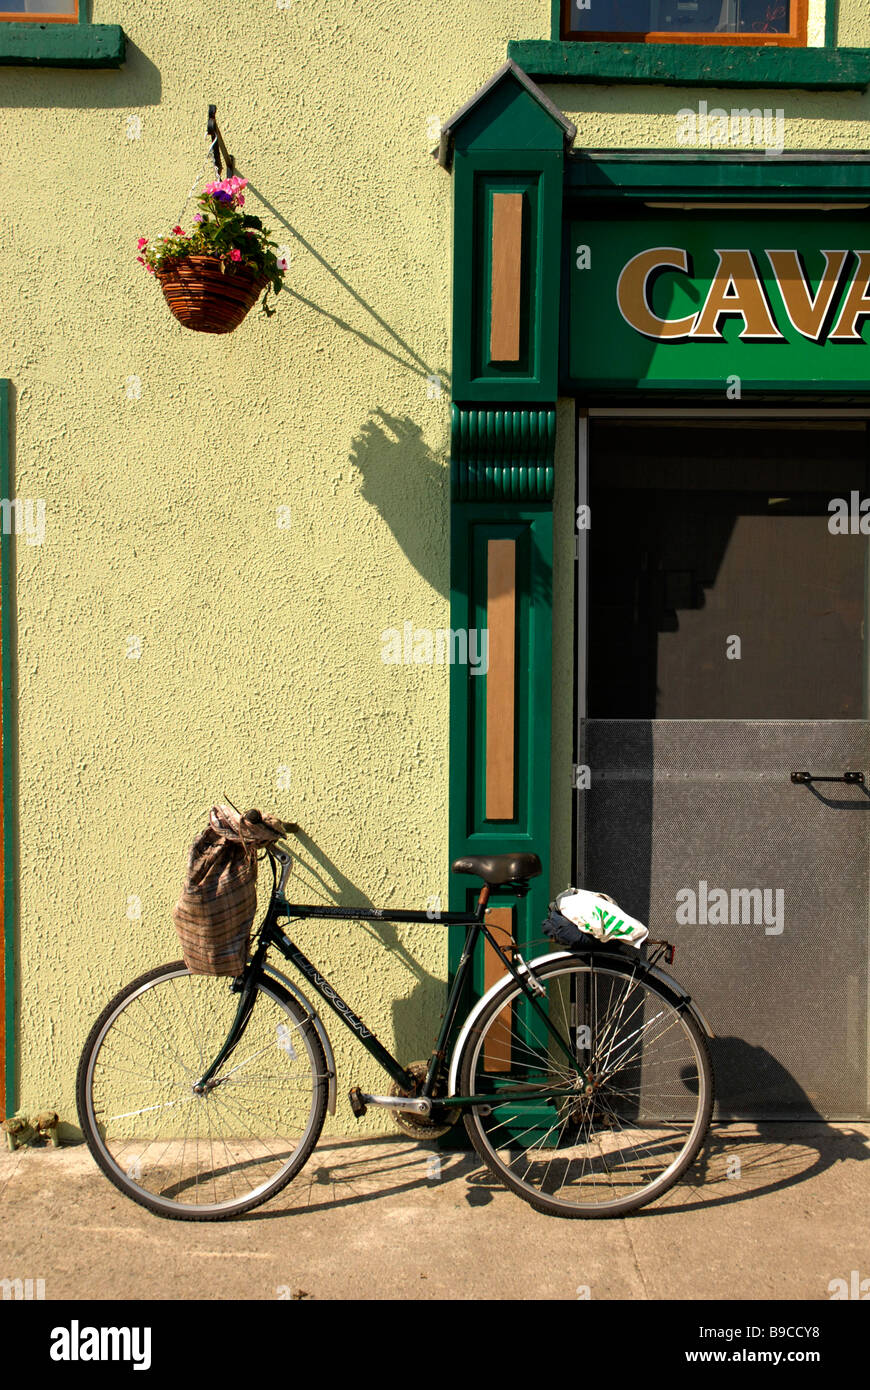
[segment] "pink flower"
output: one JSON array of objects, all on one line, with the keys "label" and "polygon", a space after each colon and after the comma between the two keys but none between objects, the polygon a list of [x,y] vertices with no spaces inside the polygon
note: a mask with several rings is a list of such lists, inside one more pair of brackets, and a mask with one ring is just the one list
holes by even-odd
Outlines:
[{"label": "pink flower", "polygon": [[210,183],[204,186],[203,194],[207,196],[226,195],[226,198],[218,200],[226,201],[227,199],[236,200],[242,189],[247,186],[248,181],[237,176]]},{"label": "pink flower", "polygon": [[144,237],[140,237],[138,240],[137,245],[138,250],[142,251],[148,243],[148,239]]},{"label": "pink flower", "polygon": [[241,261],[241,252],[237,249],[233,248],[230,253],[230,260],[236,262]]},{"label": "pink flower", "polygon": [[136,257],[137,261],[145,265],[146,263],[143,257],[141,255]]},{"label": "pink flower", "polygon": [[198,214],[194,214],[193,221],[198,224],[202,223],[204,219],[201,214],[197,213]]},{"label": "pink flower", "polygon": [[236,203],[238,207],[244,206],[245,200],[244,196],[240,195],[236,197]]}]

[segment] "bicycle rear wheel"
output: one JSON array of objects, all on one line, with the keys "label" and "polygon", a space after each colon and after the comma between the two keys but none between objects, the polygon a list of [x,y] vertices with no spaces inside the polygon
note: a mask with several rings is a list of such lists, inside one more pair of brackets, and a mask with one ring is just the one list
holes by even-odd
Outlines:
[{"label": "bicycle rear wheel", "polygon": [[214,1221],[250,1210],[278,1193],[301,1169],[319,1138],[327,1103],[327,1068],[322,1046],[302,1007],[276,981],[261,979],[247,1027],[204,1095],[196,1094],[192,1087],[220,1051],[236,1013],[240,995],[231,992],[229,978],[191,974],[182,961],[152,970],[127,986],[107,1005],[90,1032],[79,1064],[77,1088],[79,1119],[92,1155],[108,1178],[126,1195],[156,1214],[176,1219]]},{"label": "bicycle rear wheel", "polygon": [[[490,1105],[468,1111],[464,1120],[473,1145],[488,1166],[510,1189],[541,1211],[564,1217],[595,1218],[623,1215],[656,1199],[676,1183],[698,1153],[708,1127],[713,1101],[713,1073],[706,1039],[692,1015],[627,963],[561,956],[534,969],[545,994],[538,1001],[590,1078],[593,1088],[588,1096],[573,1065],[512,978],[491,1000],[467,1038],[459,1064],[460,1094],[491,1095]],[[528,1097],[500,1102],[499,1094],[524,1088]],[[546,1095],[557,1087],[568,1094]]]}]

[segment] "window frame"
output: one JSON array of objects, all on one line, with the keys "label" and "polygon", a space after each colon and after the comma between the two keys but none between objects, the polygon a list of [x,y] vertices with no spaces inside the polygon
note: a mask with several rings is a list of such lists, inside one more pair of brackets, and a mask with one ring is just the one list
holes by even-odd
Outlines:
[{"label": "window frame", "polygon": [[725,34],[654,31],[650,32],[576,31],[570,29],[570,20],[572,0],[561,0],[560,13],[560,41],[568,43],[586,42],[695,44],[705,46],[765,47],[769,46],[806,48],[808,36],[808,0],[791,0],[791,28],[787,34],[774,35],[729,33]]},{"label": "window frame", "polygon": [[75,8],[73,15],[55,15],[48,13],[30,13],[18,11],[7,11],[2,8],[2,0],[0,0],[0,23],[76,24],[84,21],[83,7],[83,0],[73,0]]}]

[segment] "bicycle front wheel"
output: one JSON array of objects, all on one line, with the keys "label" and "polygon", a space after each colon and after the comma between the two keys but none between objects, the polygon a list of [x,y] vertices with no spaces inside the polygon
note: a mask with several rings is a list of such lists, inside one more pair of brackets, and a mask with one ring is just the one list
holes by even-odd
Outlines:
[{"label": "bicycle front wheel", "polygon": [[260,979],[248,1026],[203,1095],[192,1088],[225,1044],[240,999],[228,978],[192,974],[181,961],[149,971],[120,992],[97,1019],[84,1047],[77,1078],[78,1116],[92,1155],[108,1178],[126,1195],[158,1215],[185,1220],[219,1220],[249,1210],[272,1197],[301,1169],[319,1138],[327,1103],[327,1067],[321,1043],[303,1008],[274,980]]},{"label": "bicycle front wheel", "polygon": [[[491,1102],[466,1112],[465,1124],[475,1149],[490,1168],[510,1189],[541,1211],[564,1217],[591,1218],[624,1215],[658,1198],[680,1178],[699,1151],[708,1126],[713,1102],[713,1074],[707,1042],[694,1017],[627,963],[594,964],[594,959],[562,957],[536,967],[535,974],[544,992],[537,1002],[559,1034],[559,1042],[512,978],[493,998],[471,1030],[459,1064],[460,1093],[490,1096]],[[500,1100],[500,1096],[520,1091],[526,1095]],[[586,1072],[586,1083],[579,1077],[576,1063]]]}]

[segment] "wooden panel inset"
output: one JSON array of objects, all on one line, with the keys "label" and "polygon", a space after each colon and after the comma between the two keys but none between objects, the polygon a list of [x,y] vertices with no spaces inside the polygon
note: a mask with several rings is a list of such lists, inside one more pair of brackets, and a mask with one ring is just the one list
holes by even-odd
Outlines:
[{"label": "wooden panel inset", "polygon": [[485,815],[488,820],[511,820],[515,819],[515,640],[516,618],[516,541],[512,539],[492,539],[487,544],[487,596],[488,668],[486,678],[486,753]]},{"label": "wooden panel inset", "polygon": [[491,362],[518,362],[520,355],[520,322],[521,300],[523,193],[497,193],[493,195],[492,218],[492,264],[490,358]]},{"label": "wooden panel inset", "polygon": [[[511,1005],[506,1005],[489,1031],[483,1059],[483,1069],[488,1072],[507,1072],[510,1066]],[[487,926],[500,947],[509,957],[513,934],[513,909],[509,907],[491,909],[487,914]],[[485,941],[484,970],[484,992],[506,974],[504,965],[488,941]]]}]

